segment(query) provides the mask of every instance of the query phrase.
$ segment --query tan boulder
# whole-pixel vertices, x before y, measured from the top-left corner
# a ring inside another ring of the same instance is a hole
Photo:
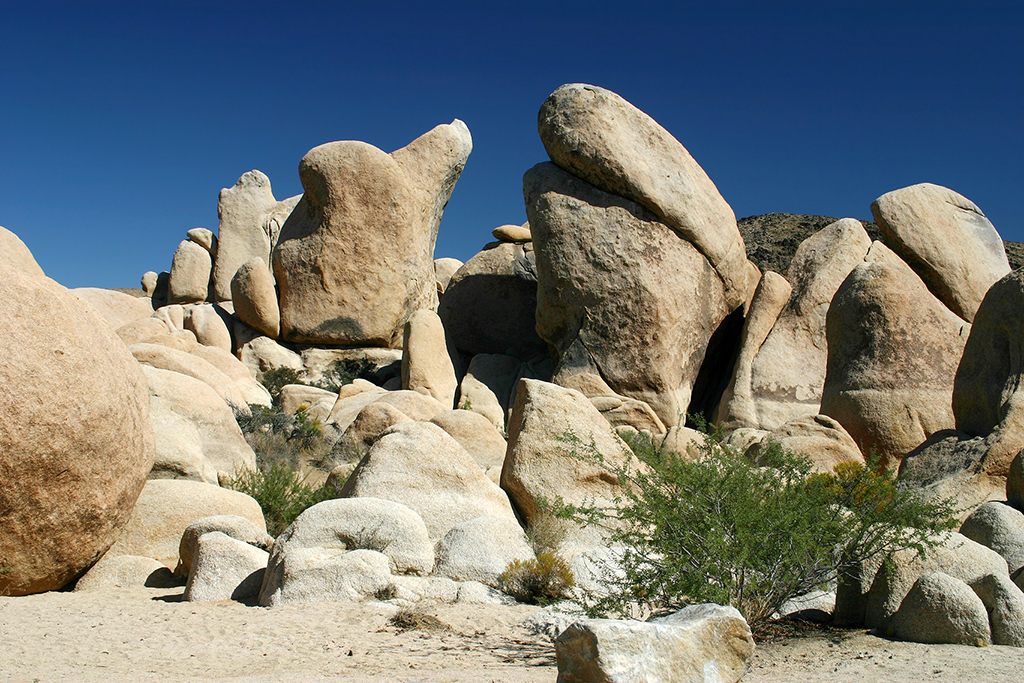
[[[232,328],[236,342],[235,354],[248,369],[253,376],[258,378],[262,372],[275,368],[288,367],[300,372],[305,368],[300,354],[279,344],[269,337],[237,320]]]
[[[433,254],[440,218],[472,147],[469,131],[459,119],[451,124],[439,126],[390,155],[368,144],[355,141],[332,142],[313,149],[300,162],[300,178],[306,193],[283,227],[273,258],[274,275],[280,289],[281,337],[295,342],[398,347],[405,323],[417,309],[437,309],[437,296]]]
[[[827,315],[828,361],[820,412],[839,421],[865,454],[878,456],[880,466],[896,469],[904,456],[936,432],[954,427],[951,405],[953,380],[971,326],[950,311],[928,291],[921,279],[891,251],[876,241],[870,249],[865,262],[855,268],[836,293]]]
[[[503,225],[496,228],[492,231],[492,236],[497,240],[504,242],[522,243],[532,241],[532,236],[530,230],[529,223],[522,225]]]
[[[484,472],[494,481],[499,479],[507,448],[506,441],[489,420],[480,414],[467,410],[450,410],[437,415],[430,420],[453,437],[469,453]]]
[[[623,464],[631,454],[626,446],[587,398],[578,391],[539,381],[526,379],[519,382],[514,408],[509,423],[508,447],[501,478],[501,485],[508,493],[527,522],[532,525],[543,513],[539,500],[553,501],[559,498],[570,504],[608,504],[617,494],[618,478],[606,469],[586,460],[586,450],[591,442],[612,468]]]
[[[846,218],[832,224],[808,238],[799,246],[787,271],[787,281],[792,284],[792,291],[769,332],[757,348],[749,365],[749,394],[755,418],[745,417],[744,426],[772,430],[794,418],[818,414],[827,365],[826,315],[835,293],[854,267],[862,263],[871,243],[860,221]],[[746,336],[740,358],[749,356]],[[745,365],[737,363],[737,379]],[[749,342],[754,343],[759,335],[753,335]]]
[[[692,390],[713,333],[731,312],[722,279],[698,250],[639,204],[602,191],[550,164],[541,164],[528,171],[523,181],[527,210],[536,248],[538,287],[536,329],[558,354],[554,382],[566,383],[566,375],[584,373],[601,376],[615,393],[648,403],[667,427],[677,424],[690,406]]]
[[[199,344],[206,346],[219,348],[230,354],[233,348],[233,341],[225,320],[228,316],[227,312],[210,304],[191,304],[185,306],[183,325],[185,330],[193,332]]]
[[[266,334],[271,338],[278,338],[280,331],[280,314],[273,277],[266,263],[262,258],[254,257],[240,266],[231,281],[231,292],[236,316],[244,323]]]
[[[269,264],[272,251],[284,220],[298,202],[299,196],[280,201],[274,198],[269,177],[257,170],[252,170],[242,175],[233,187],[221,189],[218,200],[219,221],[217,257],[213,267],[214,294],[217,301],[231,301],[231,280],[242,265],[254,257],[259,257]]]
[[[457,524],[477,517],[496,516],[516,520],[506,493],[489,479],[461,445],[437,425],[418,422],[402,422],[391,427],[377,440],[349,478],[342,491],[342,497],[374,497],[398,502],[419,513],[426,525],[432,541],[440,540]]]
[[[169,588],[180,584],[180,579],[174,576],[170,569],[153,558],[127,555],[112,556],[108,553],[87,571],[75,584],[73,591],[77,592],[108,590],[112,588],[144,587],[159,588]]]
[[[535,313],[537,301],[537,284],[535,258],[533,252],[526,252],[522,244],[501,243],[487,246],[467,261],[451,278],[438,309],[451,345],[468,354],[504,354],[523,359],[545,354],[547,347],[535,331]]]
[[[116,333],[126,346],[130,346],[136,343],[148,342],[154,337],[168,334],[168,329],[165,322],[153,316],[133,321],[116,329]]]
[[[207,362],[228,377],[243,396],[246,403],[261,405],[268,407],[272,406],[272,400],[268,391],[254,379],[245,365],[229,352],[219,347],[199,345],[192,349],[189,353]]]
[[[519,377],[521,363],[517,358],[500,354],[477,354],[471,360],[460,385],[459,396],[459,408],[478,413],[488,419],[499,431],[504,432],[507,415],[514,398],[515,385]]]
[[[200,227],[187,230],[187,235],[190,240],[210,252],[211,257],[215,258],[217,253],[218,241],[216,236],[211,230]]]
[[[974,203],[948,188],[928,183],[924,183],[885,193],[871,205],[872,213],[886,243],[914,269],[934,294],[959,317],[971,322],[985,294],[994,283],[1008,273],[1010,269],[1002,240],[992,224]]]
[[[952,398],[952,406],[957,429],[970,435],[988,437],[990,445],[984,464],[984,471],[999,476],[1006,476],[1011,462],[1024,447],[1024,391],[1019,390],[1024,374],[1024,315],[1024,270],[1017,270],[1005,276],[992,286],[977,310],[970,333],[956,372]]]
[[[453,275],[464,265],[463,262],[457,259],[448,257],[434,259],[434,269],[439,295],[445,292]]]
[[[174,255],[169,282],[169,303],[189,303],[206,301],[208,294],[212,262],[209,251],[189,240],[185,240],[180,243]]]
[[[454,407],[458,383],[453,365],[445,340],[445,330],[438,314],[428,308],[414,312],[405,325],[402,362],[402,389],[425,392],[447,407]]]
[[[381,402],[372,402],[361,410],[342,435],[342,440],[348,444],[361,458],[384,432],[392,426],[399,423],[412,421],[397,408],[389,404]]]
[[[152,298],[154,294],[159,276],[155,271],[147,271],[142,276],[140,280],[140,285],[146,297]]]
[[[146,383],[140,368],[108,324],[68,290],[43,275],[27,248],[14,234],[0,228],[0,313],[5,321],[0,373],[4,388],[0,401],[0,524],[0,595],[20,595],[58,589],[97,560],[113,542],[129,517],[153,462],[154,450]]]
[[[978,595],[963,581],[939,571],[935,571],[918,578],[891,619],[890,631],[897,639],[925,643],[947,643],[978,646],[992,643],[988,612],[985,605]]]
[[[149,318],[154,313],[151,300],[145,297],[136,297],[113,290],[86,287],[69,290],[84,301],[109,325],[111,329],[116,330],[128,324]]]
[[[835,466],[841,463],[865,464],[865,460],[857,445],[839,422],[825,415],[806,415],[789,421],[769,433],[765,439],[751,446],[746,452],[748,456],[757,459],[761,449],[765,447],[768,441],[774,441],[787,450],[810,458],[815,472],[832,472]]]
[[[577,83],[560,86],[542,105],[538,119],[540,137],[551,160],[571,173],[606,192],[627,198],[645,207],[697,249],[719,274],[725,283],[725,300],[730,310],[748,301],[757,281],[758,269],[747,260],[745,246],[736,224],[735,214],[705,172],[677,140],[649,116],[613,92],[595,86]],[[537,226],[529,215],[531,228],[535,234]]]
[[[246,494],[206,483],[193,481],[164,479],[147,481],[129,521],[108,555],[133,555],[154,558],[170,568],[177,567],[181,537],[186,529],[197,520],[218,515],[232,515],[246,518],[262,531],[267,530],[260,505]]]
[[[131,353],[139,363],[152,367],[179,373],[201,381],[210,387],[230,406],[243,412],[248,410],[245,394],[238,388],[230,377],[199,356],[183,351],[159,344],[139,343],[130,347]]]

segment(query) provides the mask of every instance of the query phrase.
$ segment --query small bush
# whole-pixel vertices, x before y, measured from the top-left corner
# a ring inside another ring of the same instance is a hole
[[[251,496],[260,504],[266,521],[268,533],[276,538],[307,508],[332,497],[330,492],[323,488],[316,489],[305,484],[293,467],[282,461],[276,461],[242,473],[231,482],[230,487]]]
[[[757,465],[721,442],[721,433],[710,433],[694,458],[660,451],[650,439],[635,438],[628,440],[640,464],[613,466],[605,463],[595,447],[568,433],[563,439],[567,452],[610,469],[624,485],[614,507],[554,505],[559,514],[582,523],[598,524],[606,529],[612,545],[623,548],[617,571],[610,571],[609,595],[588,597],[588,610],[592,615],[623,614],[637,606],[648,610],[675,609],[690,603],[711,602],[735,606],[753,626],[769,618],[788,599],[825,586],[866,559],[907,547],[922,552],[935,544],[933,533],[957,526],[953,505],[949,500],[926,502],[910,491],[899,490],[892,476],[862,465],[845,464],[828,474],[812,474],[811,461],[771,443],[761,451]]]
[[[389,619],[390,624],[402,631],[415,630],[430,632],[445,632],[451,630],[449,626],[436,617],[418,608],[402,608]]]
[[[575,584],[571,569],[565,561],[550,552],[542,552],[537,555],[535,560],[515,560],[510,563],[499,579],[499,584],[502,591],[521,602],[543,605],[554,603],[569,598],[569,592]]]
[[[283,387],[290,384],[304,384],[298,371],[292,368],[286,367],[280,367],[261,372],[260,381],[270,394],[274,405],[280,405],[280,394]]]
[[[337,359],[325,370],[321,379],[311,385],[319,388],[338,393],[341,387],[351,383],[356,379],[372,379],[377,369],[375,364],[367,359]]]

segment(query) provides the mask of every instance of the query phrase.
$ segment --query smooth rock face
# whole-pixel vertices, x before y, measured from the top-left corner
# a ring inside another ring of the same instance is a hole
[[[1006,560],[1011,576],[1024,566],[1024,513],[1003,502],[991,501],[982,505],[967,517],[959,530],[962,535],[999,553]]]
[[[965,582],[940,572],[934,572],[918,578],[891,620],[891,631],[898,639],[924,643],[948,643],[968,645],[980,645],[992,642],[988,614],[983,602]]]
[[[153,271],[148,271],[141,276],[140,284],[146,297],[152,298],[155,291],[158,278],[158,274]]]
[[[218,347],[199,345],[188,353],[205,361],[230,378],[237,389],[242,393],[247,404],[258,404],[269,408],[272,404],[272,399],[268,391],[254,379],[245,365],[229,352]]]
[[[507,448],[507,442],[489,421],[484,416],[469,410],[450,410],[435,416],[430,421],[443,429],[460,443],[489,477],[494,472],[499,478]]]
[[[1010,270],[1002,240],[991,223],[974,203],[950,189],[928,183],[924,183],[885,193],[871,205],[872,213],[886,243],[913,267],[932,292],[957,315],[970,322],[989,288]]]
[[[578,391],[539,381],[526,379],[520,381],[514,409],[509,424],[508,448],[500,482],[530,525],[542,514],[538,499],[553,501],[559,498],[570,504],[610,502],[616,495],[619,480],[607,470],[582,460],[572,453],[573,445],[559,441],[568,434],[576,435],[585,448],[592,440],[598,451],[613,466],[623,463],[631,453],[588,399]]]
[[[865,454],[875,453],[881,466],[896,469],[901,459],[935,432],[954,427],[951,406],[953,379],[971,327],[951,312],[931,294],[914,272],[880,243],[873,244],[866,261],[854,269],[838,290],[827,313],[828,362],[820,412],[840,422]]]
[[[554,642],[560,683],[592,683],[612,681],[619,683],[704,683],[709,682],[734,683],[744,676],[753,659],[754,643],[747,623],[734,608],[695,604],[666,619],[650,622],[623,620],[590,619],[575,623],[564,630]]]
[[[211,531],[202,535],[197,540],[194,560],[182,598],[185,602],[210,602],[230,599],[241,600],[258,596],[269,555],[266,551],[217,531]]]
[[[284,219],[280,214],[286,215],[299,199],[295,198],[279,202],[274,198],[269,178],[257,169],[243,174],[232,188],[222,188],[218,200],[218,212],[219,218],[217,258],[213,270],[214,293],[217,301],[231,301],[231,281],[239,268],[250,259],[257,257],[269,264],[272,250]]]
[[[536,326],[539,335],[557,351],[556,382],[565,384],[564,376],[582,373],[600,375],[615,393],[649,404],[667,427],[677,424],[689,407],[692,389],[712,335],[730,311],[722,280],[700,252],[640,205],[602,191],[550,164],[541,164],[528,171],[524,179],[524,193],[536,250],[538,285]]]
[[[231,299],[234,305],[236,316],[244,323],[264,333],[273,339],[278,337],[280,332],[280,315],[274,281],[266,262],[262,258],[254,257],[240,266],[231,281]]]
[[[234,515],[246,518],[262,531],[267,531],[260,506],[254,499],[243,493],[200,482],[181,480],[149,480],[146,484],[129,521],[119,538],[108,553],[112,555],[135,555],[155,558],[171,568],[177,565],[181,538],[188,526],[197,520],[218,515]]]
[[[166,566],[152,558],[138,556],[124,555],[115,556],[105,555],[83,576],[75,583],[74,592],[80,592],[141,586],[160,588],[165,588],[181,584]]]
[[[267,606],[289,603],[338,602],[359,601],[372,596],[392,585],[388,558],[380,552],[362,549],[347,551],[332,548],[314,547],[291,551],[284,562],[277,564],[272,556],[266,572],[263,586],[260,591],[259,604]]]
[[[155,368],[171,371],[188,376],[203,382],[217,393],[228,405],[238,409],[248,410],[245,395],[235,385],[232,379],[207,361],[195,355],[159,344],[140,343],[130,347],[131,353],[140,364]]]
[[[497,240],[504,242],[530,242],[532,239],[529,223],[520,226],[518,225],[503,225],[492,230],[492,236]]]
[[[1024,448],[1024,393],[1019,390],[1024,374],[1024,299],[1024,269],[1006,275],[992,286],[979,307],[956,373],[952,399],[952,406],[958,430],[977,436],[996,436],[985,464],[986,472],[1005,477],[1012,459]]]
[[[136,321],[149,318],[153,313],[151,300],[145,297],[136,297],[113,290],[86,287],[69,290],[83,300],[102,318],[107,322],[111,329],[116,330],[123,326]]]
[[[410,421],[410,418],[397,408],[389,404],[380,402],[372,402],[361,410],[342,435],[342,440],[347,442],[361,456],[365,454],[385,431],[395,424]]]
[[[169,282],[169,303],[188,303],[205,301],[208,294],[212,261],[208,251],[190,240],[185,240],[180,243],[174,255]]]
[[[105,321],[86,307],[73,293],[44,276],[21,241],[11,233],[0,228],[0,313],[5,321],[0,371],[3,388],[0,404],[0,554],[0,595],[21,595],[57,589],[95,562],[112,544],[128,520],[153,461],[154,447],[145,379],[137,363]]]
[[[832,224],[805,240],[797,250],[787,273],[787,280],[793,284],[792,294],[753,360],[751,366],[751,390],[758,419],[757,423],[746,426],[774,430],[791,419],[819,413],[828,357],[826,330],[826,319],[829,306],[837,290],[853,269],[862,262],[871,244],[869,237],[859,221],[847,218]]]
[[[499,578],[511,562],[516,560],[525,561],[535,559],[534,553],[522,528],[512,519],[505,517],[480,517],[457,524],[437,543],[437,565],[434,573],[459,581],[476,581],[495,588],[500,588]]]
[[[218,348],[230,354],[233,347],[232,338],[222,315],[227,316],[226,312],[210,304],[192,304],[185,307],[183,322],[184,329],[193,332],[198,343],[204,346]]]
[[[996,645],[1005,645],[1019,648],[1024,647],[1024,594],[1018,586],[1005,575],[989,574],[971,582],[970,586],[982,601],[988,613],[992,643]]]
[[[440,125],[391,155],[358,141],[332,142],[313,149],[300,162],[299,175],[306,192],[284,226],[273,259],[274,274],[279,285],[282,337],[297,342],[394,347],[399,345],[404,325],[414,311],[438,307],[433,252],[441,215],[472,148],[469,130],[457,119],[452,124]]]
[[[726,302],[730,310],[747,301],[757,281],[757,269],[748,262],[745,247],[736,224],[735,214],[704,171],[681,144],[650,117],[613,92],[594,86],[576,83],[564,85],[549,96],[540,109],[538,122],[541,140],[554,163],[604,191],[625,197],[644,206],[698,250],[720,274],[726,285]],[[528,214],[532,231],[536,240],[537,226]]]
[[[423,518],[432,540],[441,540],[452,527],[464,521],[483,516],[496,516],[515,520],[507,495],[491,481],[458,442],[433,423],[403,422],[393,426],[380,437],[359,464],[342,490],[341,497],[372,497],[388,499],[412,508]]]
[[[447,290],[448,286],[453,275],[464,265],[463,262],[457,259],[448,257],[434,259],[434,266],[435,274],[439,295]]]
[[[445,340],[445,330],[438,314],[431,310],[426,309],[415,312],[405,324],[402,363],[402,390],[424,391],[444,405],[454,407],[458,382]]]
[[[548,348],[535,331],[535,314],[537,303],[537,286],[536,263],[533,252],[527,252],[521,244],[501,243],[477,253],[452,275],[438,309],[450,342],[456,349],[471,354],[507,354],[524,360],[545,354]]]
[[[199,540],[203,536],[212,532],[220,533],[240,542],[268,552],[274,546],[274,539],[266,532],[265,527],[258,526],[248,519],[237,515],[217,515],[197,520],[189,525],[182,534],[179,544],[179,564],[175,572],[190,577],[194,557],[196,556]],[[266,566],[267,557],[264,557],[262,566]]]
[[[500,354],[477,354],[472,359],[460,385],[459,397],[459,408],[475,412],[485,417],[500,431],[504,431],[507,413],[514,398],[514,388],[519,378],[521,363],[517,358]]]

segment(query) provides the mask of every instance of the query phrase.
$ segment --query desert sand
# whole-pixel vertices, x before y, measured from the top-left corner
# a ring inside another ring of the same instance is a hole
[[[402,630],[388,623],[397,608],[383,603],[332,603],[280,606],[268,609],[232,602],[180,603],[181,589],[131,588],[79,593],[54,592],[24,597],[0,597],[0,680],[21,683],[71,681],[86,683],[224,681],[235,683],[314,683],[343,680],[347,683],[554,683],[557,675],[553,647],[548,637],[532,634],[518,625],[537,608],[528,606],[432,605],[422,609],[448,626],[443,630]],[[753,668],[743,680],[751,683],[783,681],[885,683],[932,681],[985,681],[993,683],[1024,681],[1024,650],[995,646],[983,648],[893,642],[867,634],[862,630],[758,644]]]

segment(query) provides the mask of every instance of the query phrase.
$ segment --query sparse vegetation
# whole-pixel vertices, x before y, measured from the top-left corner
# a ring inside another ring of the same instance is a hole
[[[339,359],[330,364],[323,374],[321,379],[310,385],[333,392],[339,391],[341,387],[351,383],[356,379],[371,379],[377,370],[374,363],[365,358],[357,359]]]
[[[271,395],[274,405],[280,405],[280,396],[282,388],[287,385],[294,384],[305,384],[301,378],[299,372],[293,368],[285,367],[280,367],[267,370],[261,373],[259,380]]]
[[[761,451],[759,466],[721,442],[721,433],[709,433],[696,460],[661,451],[647,438],[628,440],[641,465],[612,466],[604,462],[596,448],[571,434],[564,437],[565,449],[579,457],[608,467],[624,484],[614,507],[574,506],[556,502],[553,507],[560,515],[580,522],[600,525],[606,529],[612,544],[621,549],[618,566],[607,574],[610,582],[608,595],[588,597],[586,606],[591,615],[623,614],[637,607],[647,610],[676,609],[690,603],[711,602],[736,606],[753,627],[766,620],[788,599],[825,586],[863,560],[901,548],[913,548],[921,552],[934,544],[933,533],[956,527],[953,504],[945,500],[925,502],[912,492],[898,489],[892,475],[859,465],[843,465],[830,474],[812,474],[810,461],[773,444]]]
[[[429,632],[442,632],[449,631],[450,627],[439,619],[418,607],[401,609],[389,619],[389,624],[403,631],[414,630]]]
[[[297,471],[283,461],[259,464],[256,469],[245,471],[232,481],[231,488],[251,496],[260,504],[266,521],[268,533],[276,538],[307,508],[332,497],[331,492],[322,487],[316,488],[307,485],[300,477]]]
[[[565,561],[551,552],[544,551],[537,554],[534,560],[515,560],[510,563],[499,579],[500,589],[520,602],[545,605],[569,598],[569,592],[575,584],[571,569]]]

